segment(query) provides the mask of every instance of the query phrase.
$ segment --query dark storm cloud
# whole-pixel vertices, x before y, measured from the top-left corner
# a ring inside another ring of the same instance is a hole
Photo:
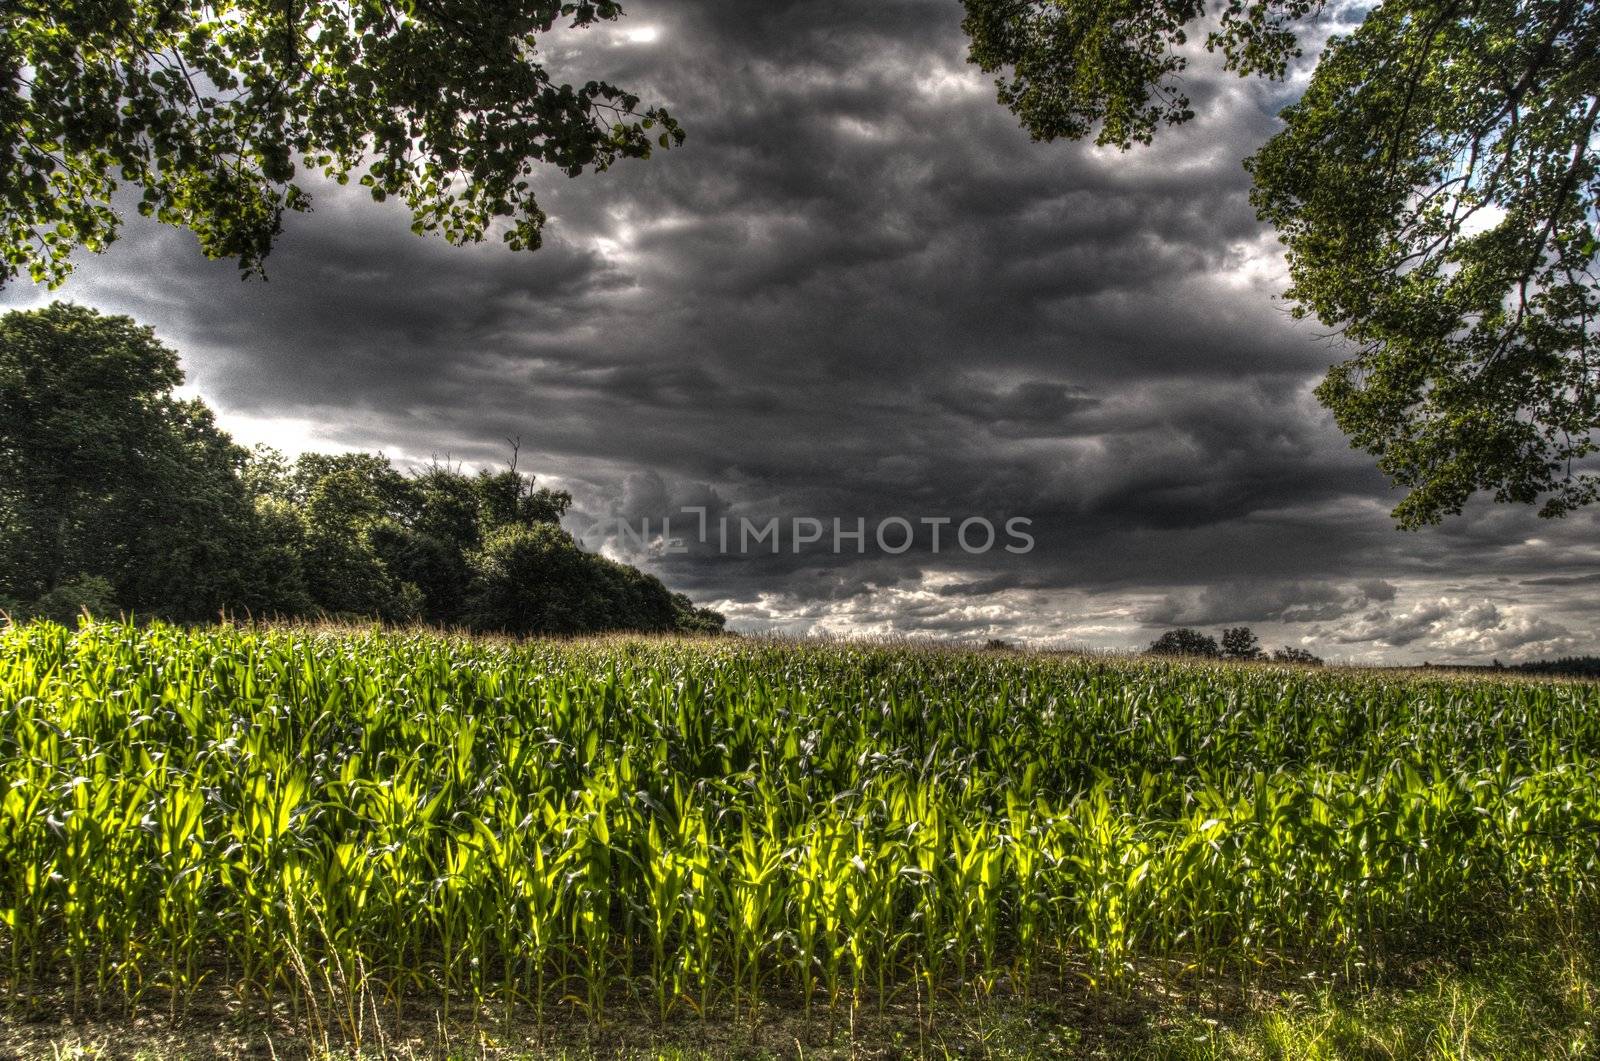
[[[1081,389],[1069,384],[1029,380],[1002,391],[992,391],[977,383],[962,381],[950,389],[930,395],[931,400],[939,406],[969,420],[975,429],[1009,437],[1058,437],[1066,434],[1074,413],[1097,406],[1101,400],[1083,393]]]
[[[112,253],[85,261],[64,296],[140,317],[182,351],[193,383],[241,435],[297,445],[384,448],[399,460],[499,461],[517,436],[523,464],[574,492],[573,528],[590,544],[639,561],[753,629],[930,633],[1125,646],[1146,642],[1162,624],[1253,623],[1275,638],[1366,658],[1404,659],[1592,647],[1596,619],[1586,596],[1600,562],[1592,514],[1547,524],[1522,511],[1475,504],[1462,518],[1418,534],[1397,534],[1385,513],[1398,500],[1364,455],[1351,452],[1309,392],[1338,349],[1284,313],[1279,250],[1253,218],[1241,160],[1271,132],[1285,89],[1222,78],[1202,60],[1187,75],[1199,119],[1132,153],[1029,141],[965,58],[956,3],[636,3],[619,28],[551,35],[544,48],[557,72],[609,77],[671,107],[691,134],[684,148],[573,181],[546,174],[540,198],[553,219],[542,251],[517,255],[492,244],[457,249],[411,236],[403,209],[367,203],[354,189],[318,188],[316,213],[290,218],[264,283],[239,283],[230,264],[201,262],[188,235],[134,220]],[[718,520],[866,519],[869,541],[724,555],[713,537],[672,550],[659,531],[666,516],[682,538],[689,508]],[[1031,518],[1029,553],[880,550],[869,528],[890,517]],[[656,529],[643,545],[616,532],[619,518]],[[47,296],[13,287],[0,300],[35,305]]]
[[[1600,572],[1592,572],[1587,574],[1568,576],[1548,576],[1539,578],[1523,579],[1522,584],[1526,586],[1567,586],[1600,583]]]

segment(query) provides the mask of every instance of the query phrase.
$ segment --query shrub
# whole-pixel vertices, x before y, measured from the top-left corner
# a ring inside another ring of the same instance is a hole
[[[21,611],[29,617],[48,619],[69,626],[75,625],[79,616],[86,611],[93,616],[103,618],[114,617],[119,611],[114,588],[106,578],[90,575],[78,575],[61,583],[29,605],[23,607]]]

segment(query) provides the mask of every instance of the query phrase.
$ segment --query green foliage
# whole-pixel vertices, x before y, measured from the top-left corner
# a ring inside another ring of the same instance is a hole
[[[246,611],[265,618],[314,614],[317,607],[311,596],[306,568],[308,555],[306,527],[301,513],[281,498],[256,494],[254,504],[254,521],[251,545],[251,599],[246,605]]]
[[[127,318],[102,315],[76,306],[57,304],[36,312],[13,312],[0,319],[0,593],[28,602],[46,597],[71,578],[96,577],[114,587],[108,606],[155,608],[175,617],[201,618],[228,604],[248,604],[252,504],[238,473],[245,454],[221,433],[201,403],[176,399],[171,391],[181,380],[175,354]]]
[[[1180,124],[1195,117],[1180,78],[1189,60],[1178,51],[1189,42],[1190,26],[1207,16],[1207,7],[1221,8],[1204,41],[1208,50],[1223,52],[1228,69],[1242,73],[1283,77],[1289,60],[1299,55],[1292,24],[1324,6],[1316,0],[1229,0],[1217,6],[1199,0],[1120,0],[1110,3],[1081,0],[962,0],[967,14],[962,26],[970,38],[969,59],[987,73],[1003,73],[998,80],[999,101],[1015,112],[1036,140],[1079,139],[1094,133],[1096,143],[1127,148],[1136,143],[1149,143],[1160,124]]]
[[[1407,495],[1393,512],[1401,527],[1417,527],[1457,512],[1479,490],[1502,502],[1541,503],[1540,515],[1557,516],[1600,498],[1600,480],[1587,465],[1600,423],[1600,361],[1595,352],[1600,276],[1600,135],[1600,5],[1553,0],[1510,4],[1414,0],[1370,5],[1355,32],[1331,39],[1302,98],[1282,112],[1285,125],[1247,164],[1255,180],[1253,203],[1287,248],[1295,313],[1316,318],[1352,344],[1354,355],[1331,368],[1317,395],[1355,446],[1365,449]],[[1118,3],[965,0],[972,59],[988,72],[1003,72],[999,95],[1037,139],[1085,136],[1123,147],[1150,140],[1158,126],[1194,117],[1181,85],[1187,32],[1211,17],[1205,43],[1239,74],[1282,78],[1298,51],[1296,23],[1324,12],[1317,0],[1134,0]]]
[[[1164,633],[1152,643],[1147,652],[1154,655],[1164,655],[1209,658],[1222,658],[1223,652],[1214,638],[1189,628],[1179,628]]]
[[[124,610],[193,621],[226,613],[283,617],[313,615],[456,624],[478,622],[500,631],[573,633],[612,629],[717,631],[723,617],[668,592],[657,579],[582,551],[557,526],[572,500],[566,492],[537,488],[513,468],[470,475],[440,465],[403,475],[381,454],[306,454],[291,462],[272,450],[243,451],[219,430],[204,404],[172,397],[181,378],[175,354],[130,320],[58,303],[37,312],[13,312],[0,319],[0,597],[15,602],[17,614],[75,615],[79,606],[63,587],[76,578],[110,589],[82,600],[98,615]],[[488,544],[523,541],[518,535],[549,542],[544,550]]]
[[[307,454],[295,463],[290,494],[298,500],[305,526],[305,555],[303,565],[311,598],[319,609],[334,615],[369,615],[395,622],[419,618],[421,599],[418,586],[399,580],[384,562],[378,547],[389,527],[390,513],[407,484],[382,455],[362,454],[338,455]]]
[[[66,984],[77,1002],[181,1005],[223,968],[231,989],[308,1009],[306,970],[339,970],[352,997],[393,1004],[539,1017],[547,1006],[572,1005],[599,1022],[614,1004],[748,1014],[770,993],[804,1004],[1032,992],[1069,979],[1119,991],[1142,968],[1198,970],[1240,983],[1298,961],[1333,969],[1430,968],[1514,922],[1592,917],[1600,871],[1600,685],[1458,679],[1312,670],[734,641],[605,641],[519,645],[408,635],[34,623],[0,630],[0,967],[13,994]]]
[[[311,611],[334,616],[371,616],[393,621],[417,620],[513,634],[573,634],[605,630],[717,632],[724,618],[671,593],[654,577],[582,550],[558,522],[572,501],[566,492],[538,488],[514,469],[469,475],[437,464],[411,476],[400,474],[379,454],[306,454],[291,464],[269,451],[258,453],[246,477],[265,493],[258,511],[291,513],[299,529],[279,536],[300,543],[297,563]]]
[[[1249,628],[1240,626],[1224,629],[1221,641],[1221,653],[1225,658],[1239,660],[1253,660],[1261,658],[1263,653],[1258,639]]]
[[[1356,345],[1357,354],[1333,368],[1317,393],[1354,444],[1377,456],[1380,468],[1410,492],[1394,511],[1403,527],[1436,522],[1481,489],[1503,502],[1542,503],[1541,515],[1555,516],[1600,497],[1600,478],[1574,464],[1593,452],[1600,413],[1595,319],[1600,310],[1596,209],[1600,194],[1600,6],[1568,3],[1476,4],[1465,10],[1436,3],[1378,6],[1356,32],[1331,44],[1303,98],[1283,113],[1287,126],[1251,160],[1258,212],[1275,225],[1289,252],[1291,300]]]
[[[685,594],[675,593],[670,596],[674,615],[674,628],[681,632],[703,634],[719,634],[725,632],[726,617],[712,608],[695,605]]]
[[[67,578],[30,605],[8,610],[14,620],[34,618],[44,619],[74,627],[83,613],[98,618],[114,618],[118,610],[115,589],[107,580],[97,576],[90,575]]]
[[[656,579],[627,566],[581,550],[570,534],[551,522],[536,522],[526,525],[510,525],[494,532],[468,560],[473,578],[467,617],[472,628],[518,634],[571,634],[607,629],[711,632],[709,622],[680,595],[675,597]]]
[[[10,0],[0,15],[0,285],[23,271],[37,282],[60,283],[75,247],[99,251],[116,238],[119,222],[113,203],[121,184],[138,188],[138,211],[192,231],[209,257],[236,259],[247,274],[259,272],[288,211],[308,211],[311,198],[294,179],[302,166],[345,184],[354,174],[375,200],[403,199],[419,232],[438,232],[454,244],[479,240],[497,226],[512,249],[537,248],[544,219],[527,179],[542,164],[571,176],[682,142],[683,133],[671,115],[606,82],[558,84],[535,58],[540,40],[563,22],[575,29],[621,17],[617,3],[544,0],[390,2],[234,0],[205,4],[135,0],[109,5],[92,0]]]
[[[1592,656],[1566,657],[1545,661],[1537,661],[1520,664],[1516,669],[1526,673],[1575,677],[1600,678],[1600,657]]]
[[[570,506],[572,498],[566,492],[543,489],[529,491],[523,477],[512,467],[497,473],[480,471],[471,483],[477,496],[483,527],[495,528],[542,523],[557,523]]]

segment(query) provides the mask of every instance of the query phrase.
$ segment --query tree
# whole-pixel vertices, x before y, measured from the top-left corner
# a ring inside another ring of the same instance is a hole
[[[1272,659],[1276,662],[1319,666],[1323,664],[1323,660],[1306,650],[1297,647],[1288,646],[1273,650]]]
[[[1224,657],[1236,660],[1255,660],[1263,655],[1258,639],[1249,628],[1241,626],[1225,629],[1221,641],[1221,650]]]
[[[557,523],[571,505],[572,497],[566,492],[545,488],[533,489],[531,484],[514,466],[496,473],[481,470],[472,483],[478,495],[481,518],[486,527],[500,527],[541,523]]]
[[[1516,2],[1392,1],[1373,5],[1356,31],[1330,40],[1301,99],[1283,111],[1284,128],[1249,160],[1254,205],[1287,247],[1294,313],[1314,317],[1348,341],[1351,356],[1332,367],[1316,393],[1349,439],[1408,493],[1393,512],[1400,526],[1413,528],[1455,513],[1479,490],[1502,502],[1539,504],[1541,516],[1557,516],[1600,498],[1600,478],[1579,463],[1596,450],[1600,381],[1597,209],[1600,189],[1600,5],[1554,0]],[[998,95],[1037,139],[1086,137],[1125,148],[1195,116],[1180,81],[1189,29],[1215,16],[1204,42],[1240,75],[1283,78],[1300,51],[1297,25],[1324,12],[1319,0],[1157,0],[1112,4],[965,0],[971,59],[987,72],[1003,72]]]
[[[302,567],[311,601],[319,610],[337,615],[371,616],[390,621],[421,619],[425,603],[422,589],[397,571],[392,556],[401,549],[405,530],[394,517],[405,501],[409,483],[381,454],[304,454],[295,463],[286,482],[289,496],[300,512],[304,527]]]
[[[529,526],[506,526],[488,535],[483,547],[469,558],[474,578],[468,621],[476,628],[519,635],[538,634],[573,634],[606,628],[671,629],[671,607],[668,600],[661,614],[647,619],[634,613],[634,602],[618,601],[619,585],[608,585],[606,561],[581,551],[570,534],[553,524],[540,523]]]
[[[534,479],[517,471],[515,454],[507,469],[469,474],[436,462],[414,474],[402,474],[381,454],[304,454],[291,464],[272,451],[256,451],[243,476],[259,493],[258,520],[274,529],[269,537],[299,551],[293,567],[302,573],[309,612],[433,623],[515,634],[579,634],[610,630],[720,632],[725,617],[668,591],[660,581],[633,568],[583,551],[558,522],[572,500],[566,492],[534,487]],[[293,533],[275,525],[285,512],[297,523]]]
[[[245,456],[217,427],[202,404],[176,399],[171,391],[182,381],[175,354],[128,317],[106,316],[81,307],[57,303],[39,311],[14,311],[0,318],[0,594],[25,603],[44,600],[69,583],[95,587],[94,598],[104,598],[100,584],[112,586],[113,597],[102,604],[153,609],[182,619],[214,615],[218,607],[249,604],[252,505],[238,474]]]
[[[476,629],[522,635],[569,635],[605,630],[715,634],[723,632],[725,618],[713,609],[695,606],[686,595],[671,593],[658,579],[619,562],[583,551],[570,534],[551,521],[535,521],[504,526],[487,534],[483,546],[467,558],[474,577],[466,610],[466,622]]]
[[[726,617],[721,613],[709,607],[695,605],[689,597],[680,593],[672,593],[671,598],[674,615],[674,629],[681,632],[699,634],[725,634]]]
[[[1149,646],[1148,653],[1154,655],[1182,656],[1208,658],[1221,658],[1222,652],[1215,639],[1190,628],[1181,628],[1165,632]]]
[[[252,556],[250,584],[253,598],[246,608],[251,614],[265,618],[286,617],[315,614],[316,608],[309,589],[306,569],[306,528],[300,512],[280,498],[251,491],[255,505],[255,532],[251,546]]]
[[[303,0],[220,0],[208,4],[154,0],[8,0],[0,20],[0,283],[24,271],[38,283],[64,280],[73,248],[102,251],[119,232],[114,200],[122,183],[139,188],[138,211],[192,231],[208,257],[236,259],[245,274],[259,273],[287,212],[309,210],[311,199],[295,179],[302,166],[345,184],[355,174],[374,199],[401,198],[412,213],[415,232],[440,232],[453,244],[479,240],[502,218],[502,237],[513,249],[536,248],[545,219],[528,181],[539,163],[573,176],[683,141],[682,129],[666,111],[606,82],[559,84],[535,58],[539,39],[562,21],[577,29],[622,16],[614,0]]]
[[[69,619],[79,612],[153,614],[181,620],[213,619],[221,610],[266,617],[329,616],[471,625],[520,633],[585,633],[617,629],[719,633],[725,619],[634,568],[583,552],[558,524],[571,495],[539,487],[515,469],[471,475],[437,464],[416,474],[402,474],[381,454],[305,454],[291,462],[272,449],[242,450],[220,430],[203,402],[173,396],[182,379],[176,355],[131,319],[58,303],[45,310],[0,316],[0,611]]]

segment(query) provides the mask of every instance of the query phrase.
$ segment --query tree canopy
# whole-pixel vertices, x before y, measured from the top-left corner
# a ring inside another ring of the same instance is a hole
[[[1165,632],[1151,644],[1147,650],[1148,654],[1209,658],[1221,658],[1222,652],[1215,638],[1190,628],[1180,628]]]
[[[112,586],[118,599],[183,615],[212,613],[226,602],[246,609],[261,604],[249,577],[251,500],[238,473],[247,455],[221,432],[202,403],[177,399],[171,391],[182,379],[174,353],[129,319],[58,304],[41,311],[0,316],[0,595],[27,601],[46,596],[66,582],[93,576]]]
[[[540,165],[574,176],[683,141],[682,129],[667,112],[606,81],[559,84],[537,60],[539,38],[561,23],[578,29],[622,16],[612,0],[294,0],[214,0],[208,4],[150,0],[7,0],[0,19],[0,286],[20,273],[54,285],[66,277],[74,248],[101,250],[117,237],[119,186],[138,189],[138,212],[191,230],[208,257],[235,259],[247,274],[259,272],[288,212],[309,210],[311,198],[295,178],[306,168],[345,184],[353,174],[379,202],[392,196],[407,204],[418,232],[439,232],[452,243],[480,240],[503,218],[502,237],[513,248],[536,248],[545,219],[529,182]]]
[[[1240,660],[1252,660],[1262,658],[1263,652],[1259,640],[1249,628],[1241,626],[1224,629],[1221,640],[1221,652],[1225,658]]]
[[[1367,450],[1405,495],[1393,514],[1405,528],[1440,521],[1481,490],[1504,502],[1540,504],[1540,514],[1553,517],[1600,498],[1600,482],[1590,461],[1600,420],[1600,358],[1597,354],[1600,161],[1600,5],[1564,0],[1390,0],[1372,6],[1357,29],[1329,39],[1302,97],[1281,114],[1285,126],[1246,163],[1255,181],[1253,203],[1287,248],[1293,312],[1315,318],[1349,342],[1350,357],[1331,367],[1317,394],[1354,445]],[[1301,53],[1300,36],[1326,5],[1312,0],[1132,0],[1112,4],[1070,0],[964,0],[971,61],[999,77],[999,98],[1037,139],[1088,137],[1123,148],[1150,141],[1160,127],[1195,118],[1182,80],[1190,34],[1204,27],[1204,44],[1240,75],[1283,78]]]
[[[201,402],[173,397],[182,376],[175,353],[130,319],[58,303],[45,309],[0,316],[0,604],[9,613],[69,618],[81,607],[199,621],[226,612],[259,616],[364,618],[436,624],[518,634],[573,634],[604,630],[720,632],[724,618],[633,568],[584,551],[558,523],[573,499],[565,492],[536,487],[514,467],[470,473],[442,464],[403,474],[381,454],[305,454],[292,461],[271,450],[247,451],[231,442]]]

